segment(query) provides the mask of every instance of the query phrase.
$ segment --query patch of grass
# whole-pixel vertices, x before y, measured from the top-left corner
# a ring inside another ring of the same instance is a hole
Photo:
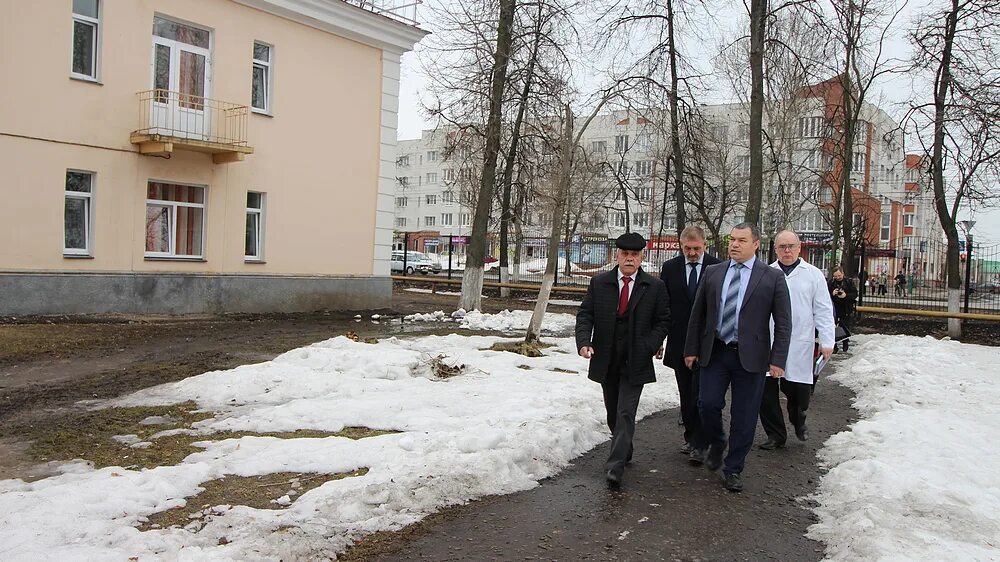
[[[177,526],[186,527],[193,524],[196,530],[204,526],[206,519],[214,513],[213,507],[225,505],[240,505],[260,509],[283,509],[292,504],[281,505],[273,501],[287,495],[292,502],[303,494],[327,482],[344,478],[362,476],[368,472],[368,468],[362,468],[352,472],[329,474],[285,472],[249,477],[231,475],[200,484],[203,490],[196,495],[188,498],[184,506],[173,508],[151,515],[147,521],[137,526],[140,531]],[[219,544],[226,544],[229,539],[222,537]]]
[[[539,342],[531,342],[531,343],[520,341],[515,342],[499,342],[493,345],[489,350],[515,353],[529,357],[540,357],[544,356],[541,350],[552,346]]]
[[[438,355],[430,359],[430,366],[432,371],[436,377],[444,379],[450,378],[462,374],[465,370],[467,366],[463,364],[453,365],[446,364],[444,360],[448,357],[444,355]]]
[[[11,432],[32,441],[27,454],[35,461],[42,462],[82,458],[93,462],[96,467],[119,466],[130,468],[149,468],[180,463],[185,457],[203,449],[193,446],[194,442],[213,441],[250,436],[285,438],[320,438],[333,436],[359,439],[396,432],[362,427],[346,427],[340,432],[312,430],[298,430],[290,432],[251,432],[231,431],[193,435],[184,433],[150,439],[152,435],[166,430],[190,428],[193,423],[214,417],[213,412],[198,412],[196,403],[186,402],[178,405],[110,408],[63,416],[43,425],[33,425],[11,428]],[[112,439],[116,435],[136,435],[137,441],[151,441],[152,445],[145,448],[136,448]],[[140,421],[153,416],[168,418],[168,423],[141,425]]]

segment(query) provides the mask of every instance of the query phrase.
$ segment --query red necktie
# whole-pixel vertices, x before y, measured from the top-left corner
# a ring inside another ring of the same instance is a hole
[[[620,295],[617,314],[620,316],[624,316],[628,306],[629,298],[629,285],[631,278],[627,276],[622,277],[623,286],[621,290]]]

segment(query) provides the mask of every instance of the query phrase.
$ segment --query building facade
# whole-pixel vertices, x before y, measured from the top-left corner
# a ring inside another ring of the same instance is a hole
[[[399,58],[425,34],[412,21],[338,0],[180,0],[21,2],[2,0],[0,7],[1,70],[9,79],[0,91],[0,156],[8,173],[0,209],[0,314],[97,313],[178,313],[238,311],[282,311],[381,306],[389,302]]]
[[[853,235],[871,248],[917,244],[915,236],[932,236],[935,231],[933,199],[927,188],[916,182],[910,159],[904,154],[901,127],[886,111],[867,103],[862,106],[849,170],[837,156],[841,151],[844,117],[840,81],[836,78],[804,88],[789,100],[780,100],[765,111],[766,149],[762,227],[767,236],[789,227],[802,235],[805,259],[823,269],[840,259],[828,249],[834,233],[833,212],[845,174],[851,187]],[[591,175],[574,179],[574,189],[581,192],[568,207],[575,241],[614,238],[627,230],[641,233],[649,240],[654,262],[676,253],[676,207],[666,164],[670,153],[665,110],[613,111],[595,118],[580,141]],[[743,219],[748,195],[749,171],[749,111],[744,104],[699,105],[697,115],[688,120],[685,154],[689,193],[685,194],[687,222],[717,227],[720,251],[729,228]],[[472,205],[461,197],[463,179],[473,177],[481,163],[449,157],[449,134],[439,131],[425,131],[420,139],[400,142],[400,159],[397,163],[396,232],[420,232],[416,249],[438,248],[449,235],[461,237],[471,231]],[[544,241],[551,224],[551,210],[540,197],[524,207],[520,219],[522,259],[544,254]],[[536,245],[538,253],[524,256]],[[493,209],[494,222],[500,211]]]

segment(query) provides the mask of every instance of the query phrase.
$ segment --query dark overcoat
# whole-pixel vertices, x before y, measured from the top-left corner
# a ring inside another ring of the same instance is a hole
[[[669,311],[665,286],[660,280],[644,272],[639,268],[629,301],[628,312],[629,333],[626,372],[633,385],[655,382],[653,357],[665,337],[669,321]],[[619,295],[618,282],[618,266],[609,271],[592,278],[585,297],[577,313],[575,330],[577,349],[587,346],[594,348],[594,354],[590,361],[588,377],[592,380],[603,383],[610,366]]]
[[[684,366],[683,357],[684,347],[693,299],[688,293],[687,287],[689,272],[687,259],[683,254],[664,262],[660,277],[666,286],[670,313],[670,322],[667,335],[666,348],[663,361],[665,365],[675,368]],[[706,253],[703,257],[701,270],[699,278],[699,284],[708,266],[719,263],[719,259]]]

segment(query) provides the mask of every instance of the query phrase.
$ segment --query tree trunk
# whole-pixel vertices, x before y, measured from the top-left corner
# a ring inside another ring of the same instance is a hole
[[[666,0],[668,37],[668,48],[670,63],[670,73],[671,85],[669,98],[671,147],[671,158],[674,176],[674,198],[676,209],[676,233],[679,239],[681,233],[686,226],[686,212],[684,198],[684,168],[683,155],[681,149],[679,127],[679,96],[678,92],[679,84],[679,78],[677,68],[677,56],[674,31],[674,23],[673,0]]]
[[[573,135],[574,133],[573,114],[571,109],[567,103],[564,107],[565,114],[560,154],[561,158],[555,205],[548,244],[548,254],[542,283],[530,323],[525,338],[525,342],[530,343],[539,341],[541,327],[555,278],[555,273],[558,266],[558,254],[560,237],[562,230],[561,224],[567,203],[572,171],[572,158],[575,146]]]
[[[762,125],[764,92],[763,63],[766,20],[767,14],[767,0],[750,0],[750,51],[749,56],[751,71],[751,86],[749,136],[750,164],[748,201],[744,221],[759,225],[763,192],[763,148]]]
[[[536,28],[536,34],[529,60],[523,88],[520,93],[517,111],[513,125],[511,141],[508,151],[502,178],[502,185],[503,191],[501,203],[499,254],[500,280],[505,285],[509,280],[509,245],[508,234],[511,210],[511,194],[513,179],[513,175],[520,138],[520,132],[531,89],[541,37],[541,30]],[[510,297],[510,288],[501,286],[500,293],[502,297]],[[544,4],[539,3],[537,21],[541,26],[541,11]]]
[[[468,310],[477,310],[481,308],[486,237],[496,180],[497,159],[501,141],[501,123],[503,98],[512,41],[512,31],[516,0],[500,0],[496,50],[493,63],[488,119],[484,151],[484,160],[470,240],[468,246],[459,307]]]
[[[952,9],[948,16],[944,37],[941,61],[935,80],[935,108],[934,131],[931,164],[932,183],[935,196],[935,208],[948,242],[946,262],[949,312],[959,312],[961,289],[959,250],[959,241],[955,217],[948,208],[943,170],[946,110],[946,104],[952,79],[951,70],[952,52],[960,7],[959,0],[951,0]],[[948,326],[949,337],[956,339],[961,337],[962,328],[961,319],[949,319]]]

